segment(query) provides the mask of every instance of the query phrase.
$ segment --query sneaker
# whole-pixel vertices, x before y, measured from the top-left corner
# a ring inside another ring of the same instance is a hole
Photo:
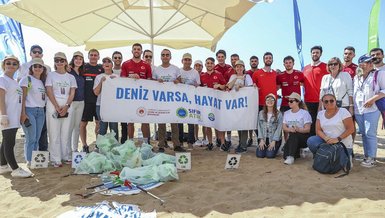
[[[83,152],[89,153],[89,146],[87,145],[83,145]]]
[[[52,165],[54,168],[62,167],[62,163],[60,162],[53,162]]]
[[[165,151],[166,150],[162,147],[159,147],[158,149],[158,153],[164,153]]]
[[[247,149],[245,148],[243,148],[239,146],[235,149],[235,152],[238,154],[242,154],[247,152]]]
[[[294,163],[294,157],[290,156],[287,156],[285,162],[284,160],[284,164],[290,165]]]
[[[179,146],[176,146],[174,149],[174,151],[179,152],[186,152],[186,151],[183,147]]]
[[[71,165],[72,164],[72,160],[66,160],[63,162],[67,165]]]
[[[31,167],[31,163],[32,162],[28,161],[26,163],[27,168],[30,168]]]
[[[205,139],[203,140],[202,141],[202,146],[207,146],[209,143],[209,141]]]
[[[221,141],[218,139],[216,139],[216,146],[219,147],[221,146]]]
[[[230,148],[232,144],[232,142],[230,141],[225,140],[225,145],[229,147]]]
[[[195,146],[199,146],[197,147],[202,146],[202,141],[198,139],[198,141],[197,139],[193,145]]]
[[[220,146],[220,150],[223,151],[228,152],[230,150],[230,146],[226,145],[227,144],[223,144]]]
[[[253,143],[253,139],[252,138],[248,139],[247,146],[247,147],[251,147]]]
[[[23,169],[19,167],[20,168],[16,168],[18,169],[12,171],[11,176],[14,177],[27,178],[32,176],[34,175],[30,172]]]
[[[207,150],[211,151],[213,149],[214,145],[212,143],[208,143],[207,147],[206,151]]]
[[[361,166],[369,168],[375,167],[375,161],[374,159],[369,157],[369,159],[368,157],[365,161],[361,162]]]
[[[2,165],[4,166],[0,166],[0,174],[4,174],[12,172],[11,166],[10,168],[8,165]]]

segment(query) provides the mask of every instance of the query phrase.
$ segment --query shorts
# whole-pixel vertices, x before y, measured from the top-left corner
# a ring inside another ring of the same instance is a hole
[[[95,117],[95,120],[99,120],[96,113],[96,103],[85,103],[85,104],[83,112],[81,121],[93,121]]]

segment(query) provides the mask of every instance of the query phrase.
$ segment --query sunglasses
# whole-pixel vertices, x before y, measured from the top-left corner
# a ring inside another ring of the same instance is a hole
[[[32,51],[33,54],[42,54],[42,51]]]
[[[340,64],[338,63],[329,63],[328,66],[338,66]]]
[[[266,101],[273,102],[276,100],[273,98],[267,98]]]
[[[292,100],[287,101],[290,103],[296,102],[300,102],[296,99]]]
[[[150,55],[145,55],[145,58],[152,58],[152,56]],[[163,54],[162,55],[163,57]]]
[[[331,104],[335,102],[335,100],[333,99],[329,99],[331,100],[324,100],[323,103],[325,104],[329,104],[330,103]]]
[[[122,59],[122,57],[120,57],[115,56],[115,57],[112,58],[116,59]]]
[[[5,65],[11,66],[9,65],[18,66],[18,63],[16,62],[6,62]]]
[[[57,63],[65,63],[66,60],[64,59],[55,59],[54,62]]]
[[[162,57],[166,57],[164,56],[168,57],[171,55],[169,54],[161,54]]]
[[[43,68],[43,66],[38,64],[34,64],[33,67],[34,68]]]

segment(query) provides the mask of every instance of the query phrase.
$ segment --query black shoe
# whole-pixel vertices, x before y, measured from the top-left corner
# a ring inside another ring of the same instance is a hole
[[[235,149],[235,152],[238,154],[246,153],[247,151],[247,149],[245,148],[243,148],[239,146]]]
[[[88,145],[84,145],[83,148],[83,152],[89,153],[89,146]]]
[[[225,141],[225,145],[229,147],[230,148],[232,144],[232,142],[230,141]]]
[[[207,145],[207,149],[205,149],[211,151],[213,149],[214,145],[211,143],[210,143]]]
[[[159,147],[158,149],[158,153],[164,153],[165,151],[166,150],[162,147]]]
[[[220,146],[220,150],[223,151],[228,152],[230,150],[230,146],[226,145],[227,144],[223,144]]]
[[[167,142],[167,140],[165,140],[165,144],[164,147],[166,148],[170,148]]]
[[[247,147],[251,147],[253,142],[253,139],[251,138],[248,140]]]
[[[216,139],[216,146],[219,147],[221,146],[221,141],[218,139]]]
[[[176,146],[174,149],[174,151],[179,152],[186,152],[186,150],[180,146]]]

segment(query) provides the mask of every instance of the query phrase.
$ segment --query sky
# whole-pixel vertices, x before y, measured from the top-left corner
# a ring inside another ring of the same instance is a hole
[[[367,53],[368,26],[370,13],[374,0],[297,0],[302,24],[303,53],[305,65],[311,62],[310,48],[315,45],[321,45],[324,51],[321,60],[325,62],[334,56],[342,58],[343,50],[346,46],[352,46],[356,48],[355,63],[360,55]],[[257,55],[260,59],[259,67],[263,67],[262,58],[263,54],[268,51],[272,52],[274,56],[274,62],[272,66],[275,69],[283,69],[283,58],[289,54],[295,58],[295,69],[301,69],[297,53],[295,40],[293,10],[293,0],[275,0],[270,3],[261,3],[256,5],[236,24],[224,35],[217,45],[217,49],[224,49],[227,53],[227,62],[230,63],[230,54],[237,53],[247,64],[250,56]],[[27,54],[31,45],[38,44],[44,48],[44,60],[48,65],[53,66],[53,54],[59,51],[65,52],[68,58],[72,57],[72,53],[79,50],[85,53],[84,46],[76,47],[69,47],[57,42],[45,33],[35,28],[22,26]],[[172,53],[172,63],[181,67],[181,57],[186,52],[192,53],[193,60],[203,60],[210,56],[215,56],[214,52],[204,48],[193,47],[188,49],[176,50],[171,49]],[[381,48],[385,46],[385,2],[382,1],[380,13],[379,34]],[[111,55],[114,50],[122,51],[124,60],[131,58],[131,44],[126,47],[100,50],[101,58]],[[164,47],[155,46],[154,59],[156,65],[160,64],[160,52]],[[150,45],[145,44],[143,49],[150,49]],[[30,59],[29,54],[26,59]]]

